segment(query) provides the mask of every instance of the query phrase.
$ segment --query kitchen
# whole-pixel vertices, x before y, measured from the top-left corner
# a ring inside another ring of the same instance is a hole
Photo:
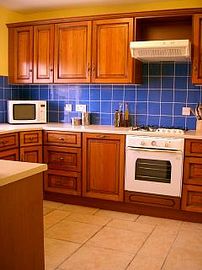
[[[47,269],[137,269],[145,269],[153,264],[153,269],[179,269],[188,265],[192,269],[200,269],[202,263],[192,248],[181,255],[186,257],[190,252],[193,257],[184,262],[178,258],[174,258],[174,251],[179,249],[178,240],[174,242],[175,237],[190,233],[200,235],[200,224],[191,224],[196,230],[185,230],[189,223],[185,222],[141,216],[140,214],[158,216],[153,207],[145,207],[141,206],[142,199],[148,205],[151,201],[164,203],[165,208],[161,208],[161,217],[174,218],[198,222],[201,221],[201,215],[196,208],[200,208],[200,176],[183,183],[185,188],[196,188],[193,198],[195,209],[187,210],[183,219],[184,211],[182,216],[177,216],[179,211],[169,208],[171,204],[163,196],[140,198],[138,212],[135,213],[133,203],[127,211],[122,204],[115,201],[122,201],[125,195],[122,188],[124,172],[125,134],[135,134],[128,128],[113,128],[115,111],[119,109],[120,103],[124,105],[128,104],[131,124],[141,126],[173,127],[185,130],[194,130],[196,126],[196,120],[194,115],[182,115],[182,109],[186,107],[195,108],[197,104],[202,102],[200,83],[192,83],[191,62],[166,62],[146,63],[142,65],[141,83],[128,83],[132,79],[137,82],[140,77],[126,79],[123,75],[118,84],[116,79],[102,78],[103,74],[92,84],[93,74],[87,84],[81,83],[78,78],[68,84],[61,80],[61,75],[67,75],[61,72],[53,79],[60,84],[39,83],[35,84],[18,82],[13,84],[8,83],[8,73],[5,68],[9,63],[5,61],[0,82],[1,130],[6,129],[6,133],[18,132],[20,137],[27,136],[32,138],[32,142],[27,140],[28,145],[20,139],[20,159],[30,156],[29,147],[33,147],[39,154],[43,146],[44,162],[49,164],[49,170],[45,181],[46,199],[60,201],[57,203],[45,201],[45,209],[50,212],[45,218],[47,222],[47,232],[49,259]],[[7,122],[6,100],[46,100],[48,105],[48,121],[53,124],[43,125],[43,135],[40,134],[41,127],[22,126],[2,124]],[[144,255],[153,253],[156,258],[155,248],[150,250],[147,242],[140,248],[146,238],[151,233],[147,241],[156,241],[155,233],[158,235],[158,229],[164,230],[168,224],[172,241],[166,244],[166,250],[159,258],[141,266]],[[186,154],[185,161],[188,166],[198,159],[196,167],[200,169],[200,132],[193,137],[194,132],[189,131],[183,135],[176,135],[173,137],[185,137],[191,145],[186,145]],[[79,113],[75,112],[77,104],[85,104],[91,115],[91,125],[86,127],[71,127],[70,122],[72,117],[79,117]],[[89,174],[95,175],[102,168],[90,168],[90,163],[95,164],[98,157],[102,161],[100,165],[105,165],[106,171],[102,170],[103,177],[110,179],[108,185],[99,182],[93,186],[93,179],[89,182]],[[31,14],[26,15],[18,14],[15,21],[11,19],[6,23],[64,17],[55,11],[54,15],[49,13],[43,15]],[[172,30],[176,27],[178,33],[182,31],[183,37],[182,24],[186,30],[185,38],[189,38],[191,31],[191,16],[186,14],[182,20],[176,20],[176,25],[171,21],[167,20]],[[152,23],[151,19],[147,20],[140,18],[137,24],[147,29],[144,33],[155,36],[155,26],[162,25],[163,21]],[[115,241],[107,242],[106,238],[112,237],[111,233],[119,236],[120,241],[125,242],[131,238],[139,244],[127,248],[121,247],[117,248],[121,243]],[[64,181],[67,176],[70,180],[67,185],[72,195],[82,193],[86,198],[79,199],[75,196],[65,196],[66,189]],[[78,227],[79,232],[86,230],[87,238],[76,239],[73,225]],[[104,230],[96,234],[101,225],[96,225],[98,221],[86,221],[87,217],[94,220],[98,215]],[[63,117],[65,104],[72,104],[72,112],[68,112],[67,118]],[[62,162],[67,162],[69,153],[72,164],[69,172]],[[97,207],[119,211],[126,211],[134,214],[119,213],[96,209]],[[137,226],[142,224],[150,226],[146,234]],[[63,202],[68,203],[82,204],[89,207],[84,208],[77,206],[63,205]],[[58,195],[53,192],[57,185],[63,185]],[[113,258],[121,257],[118,261],[106,262],[109,255]],[[200,8],[200,3],[192,6],[187,3],[186,7],[195,8]],[[68,247],[66,253],[61,251],[62,244]],[[101,267],[93,265],[97,260],[101,260]],[[171,226],[180,228],[177,232],[171,231]],[[89,258],[89,253],[94,253],[95,261]],[[131,255],[138,251],[137,256],[133,261]],[[111,160],[106,158],[108,152],[112,153]],[[97,156],[100,150],[104,152],[105,156]],[[120,165],[117,173],[114,169],[116,164]],[[67,236],[68,232],[61,233],[67,229],[73,233]],[[147,136],[145,131],[141,131],[138,136],[142,135]],[[101,147],[98,141],[107,142]],[[82,15],[77,12],[69,17]],[[168,251],[172,244],[174,245],[169,255]],[[102,28],[98,20],[95,25]],[[85,79],[89,79],[88,74],[84,73]],[[99,69],[103,72],[104,68],[101,64]],[[97,14],[89,10],[89,15]],[[12,48],[8,57],[12,58]],[[54,254],[58,254],[58,258],[52,258]],[[100,14],[110,13],[102,11],[101,7]],[[149,136],[153,137],[154,133],[150,131]],[[156,143],[155,139],[151,141],[152,145]],[[198,173],[194,167],[192,173]],[[129,194],[129,198],[134,198],[133,194]],[[56,220],[62,222],[56,226]],[[56,30],[63,31],[62,26]],[[33,135],[34,130],[40,133]],[[163,133],[163,137],[167,138],[167,134]],[[121,181],[117,187],[117,179]],[[100,191],[103,187],[107,192]],[[173,267],[178,262],[180,266]],[[59,163],[58,158],[64,159]],[[136,69],[135,76],[140,69]],[[98,198],[97,202],[91,198]],[[88,233],[91,227],[92,234]],[[80,246],[86,242],[85,247]],[[94,217],[89,217],[90,212]],[[168,5],[166,9],[173,7]],[[129,62],[133,61],[130,56]],[[63,68],[65,63],[61,62]],[[81,175],[83,182],[81,186]],[[76,253],[70,256],[77,249]],[[170,143],[166,141],[164,145]],[[168,260],[164,259],[168,255]],[[118,65],[117,69],[122,68]]]

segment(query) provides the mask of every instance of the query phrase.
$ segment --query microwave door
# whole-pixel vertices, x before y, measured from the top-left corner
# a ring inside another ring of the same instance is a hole
[[[35,104],[14,104],[13,107],[13,119],[16,120],[35,120],[36,118],[36,108]]]

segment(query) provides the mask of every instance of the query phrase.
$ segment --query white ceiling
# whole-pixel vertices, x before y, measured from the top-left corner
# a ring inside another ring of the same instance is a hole
[[[114,5],[130,3],[134,4],[137,3],[144,2],[144,3],[148,2],[152,2],[154,0],[0,0],[0,6],[3,6],[9,9],[14,11],[18,11],[35,10],[35,11],[45,9],[53,9],[65,7],[75,7],[91,5]]]

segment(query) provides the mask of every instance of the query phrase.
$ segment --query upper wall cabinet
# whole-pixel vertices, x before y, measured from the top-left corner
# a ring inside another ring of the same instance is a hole
[[[53,54],[54,32],[54,25],[41,25],[37,26],[34,26],[34,67],[33,82],[36,83],[52,83],[53,81]]]
[[[193,40],[194,52],[193,61],[192,78],[192,82],[195,84],[202,84],[202,14],[197,15],[193,16]]]
[[[70,22],[55,23],[57,24],[38,25],[25,27],[9,27],[9,78],[11,83],[106,83],[132,83],[133,75],[133,60],[130,55],[129,42],[133,40],[133,18],[124,18],[120,19],[98,20],[92,21]]]
[[[55,25],[55,63],[54,82],[59,83],[90,83],[91,59],[91,21],[83,21],[85,22],[63,23]]]
[[[133,18],[122,18],[124,19],[99,20],[93,21],[93,40],[92,63],[92,82],[107,83],[132,83],[133,61],[130,54],[129,44],[133,39]]]
[[[9,76],[10,82],[15,83],[32,83],[33,65],[32,59],[33,53],[33,27],[31,26],[25,26],[27,27],[23,27],[11,28],[9,30]]]
[[[9,81],[12,83],[53,83],[53,53],[54,31],[54,25],[40,25],[38,26],[29,26],[25,27],[9,28]]]

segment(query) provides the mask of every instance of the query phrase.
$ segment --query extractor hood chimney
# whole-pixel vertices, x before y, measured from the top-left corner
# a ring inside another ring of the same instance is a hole
[[[149,61],[153,62],[162,61],[190,61],[191,59],[191,42],[187,39],[185,40],[170,40],[148,41],[138,41],[130,42],[130,48],[132,57],[139,60],[143,62],[147,62]]]

